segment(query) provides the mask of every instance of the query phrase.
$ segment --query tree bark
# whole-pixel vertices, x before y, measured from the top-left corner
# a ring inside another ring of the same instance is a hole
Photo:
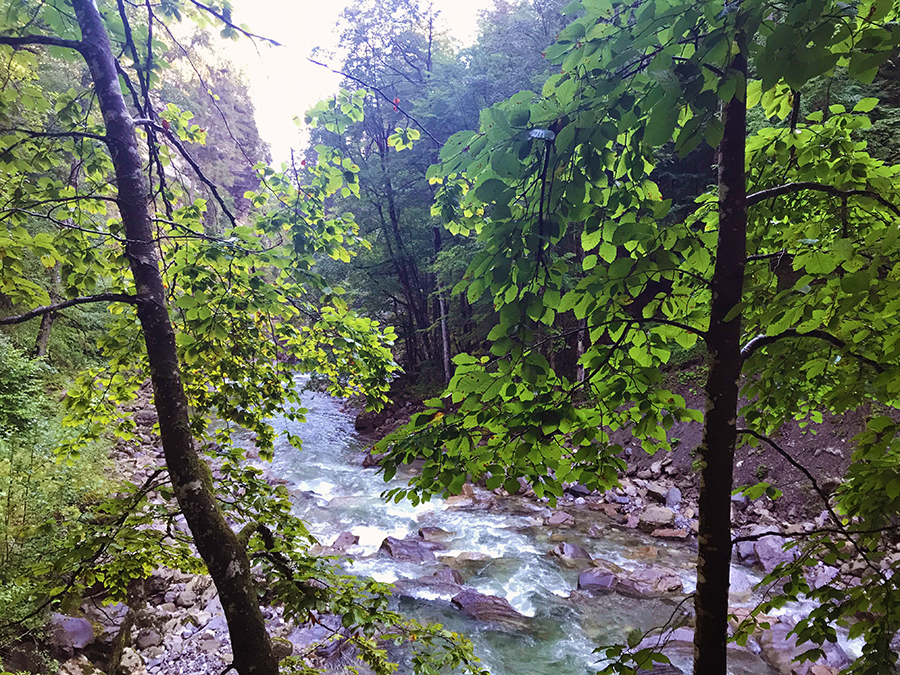
[[[81,51],[89,67],[107,132],[107,142],[114,165],[119,208],[127,239],[125,252],[135,281],[138,314],[145,340],[166,463],[179,505],[184,513],[196,546],[216,585],[229,627],[235,668],[240,675],[277,675],[278,667],[259,606],[246,551],[226,522],[216,500],[209,468],[196,451],[190,429],[188,404],[182,383],[173,327],[170,320],[148,204],[149,194],[133,120],[122,94],[108,35],[94,0],[73,0],[72,4],[82,33]]]
[[[707,339],[709,369],[706,390],[707,402],[703,440],[700,447],[701,475],[699,514],[697,587],[695,599],[696,625],[694,640],[694,675],[725,675],[727,660],[727,626],[731,539],[730,496],[733,480],[733,463],[737,434],[736,424],[741,366],[740,342],[741,316],[727,317],[742,299],[746,246],[747,209],[745,167],[746,108],[744,92],[738,92],[723,108],[724,135],[719,147],[719,224],[716,261],[711,287],[712,293],[710,324]],[[746,60],[741,53],[732,62],[731,69],[746,75]]]

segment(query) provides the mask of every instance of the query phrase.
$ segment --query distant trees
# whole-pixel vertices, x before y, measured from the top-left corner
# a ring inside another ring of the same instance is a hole
[[[314,134],[314,142],[337,146],[360,167],[361,203],[348,203],[374,248],[354,261],[346,285],[357,303],[396,326],[403,349],[403,365],[421,380],[439,382],[450,379],[450,355],[483,341],[492,321],[486,308],[472,307],[463,295],[451,299],[449,292],[473,252],[468,242],[447,232],[433,207],[435,188],[425,177],[426,170],[436,159],[440,144],[454,133],[475,123],[482,107],[497,102],[524,82],[547,73],[540,53],[564,24],[559,2],[514,5],[499,4],[483,17],[479,42],[459,51],[441,30],[440,16],[416,2],[396,0],[368,0],[351,5],[343,15],[341,46],[348,53],[341,67],[350,84],[367,88],[365,120],[348,126],[338,137],[322,130]],[[403,152],[409,135],[422,138]]]
[[[726,673],[733,456],[738,443],[764,443],[786,454],[772,436],[787,418],[816,419],[825,410],[837,413],[867,405],[897,407],[900,384],[900,326],[896,325],[900,171],[869,156],[855,134],[867,128],[876,100],[867,98],[802,117],[800,89],[843,68],[852,78],[869,83],[899,44],[894,3],[882,2],[702,3],[584,0],[566,8],[576,16],[545,54],[559,68],[537,93],[525,90],[481,112],[480,128],[450,137],[429,177],[441,185],[437,200],[452,232],[477,234],[479,249],[457,289],[473,302],[486,297],[500,319],[489,333],[490,355],[460,354],[450,387],[406,428],[384,442],[389,477],[400,463],[424,457],[426,466],[407,491],[415,495],[458,491],[465,480],[487,475],[487,486],[517,492],[522,478],[541,496],[559,497],[566,482],[608,489],[625,463],[609,433],[627,429],[649,453],[671,449],[667,431],[676,420],[703,420],[694,671],[697,675]],[[897,426],[890,415],[873,415],[859,438],[849,481],[827,505],[832,521],[827,531],[811,538],[795,568],[777,570],[792,579],[775,605],[803,592],[823,602],[795,632],[813,645],[808,657],[833,636],[835,620],[866,640],[865,654],[854,672],[887,672],[898,658],[888,645],[900,626],[893,575],[880,565],[892,546],[900,489]],[[716,187],[675,213],[652,179],[660,147],[684,157],[702,145],[716,150]],[[707,366],[705,411],[689,410],[681,397],[666,389],[662,372],[675,350],[704,354]],[[823,557],[831,562],[853,560],[869,566],[863,583],[812,590],[803,578],[803,562]],[[576,376],[551,363],[545,348],[556,337],[586,332]],[[662,657],[645,649],[629,656],[616,648],[610,671],[633,672]],[[764,120],[762,129],[748,136],[748,111]],[[757,496],[773,486],[761,484],[748,490]],[[737,403],[741,393],[752,402],[742,410]]]

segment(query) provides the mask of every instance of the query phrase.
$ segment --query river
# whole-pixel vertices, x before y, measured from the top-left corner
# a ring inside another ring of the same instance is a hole
[[[366,443],[355,434],[353,416],[342,408],[341,401],[317,392],[304,392],[303,401],[309,412],[303,425],[276,420],[276,428],[288,428],[303,438],[302,452],[283,442],[277,447],[271,471],[305,497],[298,500],[297,510],[321,544],[328,545],[343,531],[359,536],[359,544],[347,550],[354,561],[349,571],[390,582],[421,577],[450,564],[462,574],[466,585],[480,592],[506,598],[517,611],[532,619],[533,631],[524,634],[468,619],[449,603],[451,595],[423,585],[399,600],[400,610],[422,621],[437,621],[470,637],[486,667],[495,675],[582,675],[598,671],[598,656],[592,652],[598,645],[623,642],[629,631],[661,625],[672,615],[673,601],[629,598],[616,592],[589,599],[572,591],[577,587],[578,571],[563,566],[547,552],[561,540],[581,546],[595,558],[602,558],[629,570],[652,566],[677,571],[687,592],[694,590],[694,552],[688,544],[662,541],[615,525],[600,514],[570,502],[559,506],[575,517],[575,527],[561,529],[543,524],[550,510],[546,505],[519,497],[497,498],[491,509],[462,500],[436,500],[413,507],[409,502],[386,503],[379,494],[404,480],[400,475],[387,485],[376,471],[360,466]],[[376,554],[385,537],[412,538],[423,527],[438,527],[451,533],[444,550],[435,552],[439,562],[428,566],[399,562]],[[745,650],[732,655],[732,675],[772,675],[762,659]],[[673,664],[690,673],[691,652],[687,644],[672,654]],[[732,597],[733,605],[748,605],[753,599],[747,594]],[[748,581],[759,580],[742,568],[735,572]]]

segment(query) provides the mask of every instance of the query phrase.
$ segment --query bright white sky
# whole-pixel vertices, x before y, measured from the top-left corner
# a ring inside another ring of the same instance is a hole
[[[326,54],[337,46],[336,23],[341,12],[350,0],[233,0],[235,23],[247,25],[252,32],[279,41],[284,47],[259,46],[259,52],[246,38],[234,43],[223,41],[219,42],[229,59],[245,70],[256,110],[256,120],[263,139],[269,143],[276,166],[290,157],[290,148],[301,146],[301,132],[292,120],[338,89],[340,77],[305,60],[316,46],[323,48]],[[434,0],[434,7],[440,11],[439,18],[450,34],[462,44],[470,44],[476,38],[478,14],[492,4],[492,0]],[[319,59],[339,67],[339,58],[330,59],[326,57]]]

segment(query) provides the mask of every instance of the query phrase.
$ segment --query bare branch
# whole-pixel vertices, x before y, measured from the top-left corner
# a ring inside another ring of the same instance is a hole
[[[189,1],[198,8],[210,14],[223,22],[226,26],[239,33],[253,40],[260,40],[275,46],[283,46],[282,44],[270,38],[252,33],[240,26],[235,24],[227,18],[220,12],[215,9],[196,0]]]
[[[875,192],[867,190],[842,190],[830,185],[809,181],[803,181],[783,185],[758,191],[747,196],[747,205],[752,206],[762,201],[789,194],[805,191],[817,191],[840,197],[858,196],[867,197],[875,200],[891,210],[895,215],[900,216],[900,208]]]
[[[64,309],[68,307],[84,304],[104,302],[120,302],[130,304],[136,304],[137,300],[136,296],[118,293],[104,293],[90,296],[84,296],[64,301],[51,305],[36,308],[24,314],[0,318],[0,325],[10,325],[22,323],[39,316]]]
[[[153,121],[148,119],[135,119],[134,124],[148,127],[155,131],[160,132],[174,145],[181,155],[189,164],[198,178],[209,188],[217,202],[230,221],[233,226],[237,226],[236,218],[227,205],[219,192],[217,187],[204,173],[200,166],[193,158],[175,134]]]
[[[69,40],[51,36],[39,35],[26,35],[24,36],[0,36],[0,45],[8,45],[16,48],[34,45],[52,46],[73,49],[82,54],[85,45],[81,41]]]
[[[819,330],[814,330],[806,332],[801,332],[795,329],[789,329],[777,335],[759,335],[750,340],[741,350],[741,359],[745,362],[761,348],[786,338],[813,338],[822,340],[840,349],[846,349],[846,343],[839,338],[825,331]],[[885,366],[869,358],[849,351],[849,355],[866,364],[879,373],[884,372]]]
[[[428,138],[438,146],[443,146],[443,143],[440,141],[421,123],[400,106],[396,101],[379,88],[372,84],[341,70],[332,67],[324,63],[311,58],[306,58],[310,63],[324,68],[336,74],[358,83],[368,90],[374,92],[392,105],[411,122],[417,126]]]
[[[813,489],[823,502],[826,510],[840,532],[854,547],[870,569],[884,579],[884,575],[878,567],[874,565],[857,541],[852,535],[854,534],[847,526],[831,506],[828,495],[819,485],[816,479],[811,472],[771,439],[753,430],[738,428],[737,434],[751,436],[765,443],[777,452],[790,464],[804,475],[810,482]]]

